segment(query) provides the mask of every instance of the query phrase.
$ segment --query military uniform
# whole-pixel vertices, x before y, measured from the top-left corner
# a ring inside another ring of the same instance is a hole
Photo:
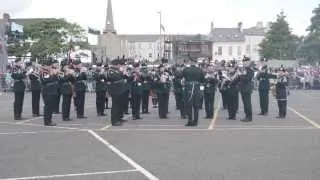
[[[269,101],[269,97],[270,83],[269,79],[273,77],[273,76],[266,71],[267,69],[267,67],[263,67],[262,71],[258,73],[256,79],[258,80],[259,84],[258,89],[259,93],[260,107],[261,111],[259,115],[267,115],[268,113]]]
[[[142,68],[142,81],[143,79],[142,86],[142,98],[141,96],[142,102],[142,113],[144,114],[148,114],[149,112],[149,98],[151,86],[151,78],[146,68]]]
[[[32,111],[33,117],[39,117],[40,115],[39,111],[40,109],[40,100],[41,88],[41,84],[40,80],[38,76],[32,73],[30,75],[29,73],[30,85],[31,85],[30,87],[32,95]]]
[[[186,96],[185,102],[186,104],[185,111],[188,117],[188,122],[185,126],[197,126],[198,122],[199,111],[201,98],[201,92],[200,92],[202,88],[200,88],[202,82],[203,84],[204,80],[204,72],[200,68],[193,65],[189,67],[184,68],[183,72],[183,76],[185,80],[185,84]]]
[[[84,116],[84,109],[85,101],[86,87],[86,83],[87,77],[85,72],[80,72],[80,70],[78,69],[76,69],[75,85],[75,102],[76,106],[77,118],[81,119],[88,118]]]
[[[70,119],[70,112],[71,102],[73,94],[73,87],[72,87],[75,82],[74,76],[70,74],[63,75],[65,76],[60,78],[61,85],[62,103],[62,115],[63,121],[69,121],[73,119]]]
[[[181,82],[183,78],[183,74],[182,71],[178,70],[174,72],[174,76],[173,83],[175,98],[176,104],[176,109],[179,110],[181,109],[183,101],[182,98],[182,86]]]
[[[107,81],[111,84],[109,84],[109,89],[112,99],[111,118],[111,122],[113,126],[118,126],[122,124],[121,121],[121,117],[123,110],[122,96],[126,89],[126,84],[124,80],[122,72],[116,67],[111,67],[108,71]],[[113,64],[116,65],[120,64],[121,63],[114,59]]]
[[[239,104],[239,92],[238,83],[235,78],[235,72],[231,72],[230,75],[230,79],[228,80],[226,80],[226,97],[227,101],[228,115],[229,115],[228,120],[236,120],[236,115],[238,110]]]
[[[248,122],[252,121],[252,108],[251,97],[253,90],[253,82],[252,82],[254,75],[254,71],[249,67],[245,67],[244,73],[239,76],[239,87],[243,103],[244,106],[245,118],[240,121]]]
[[[165,119],[167,118],[168,110],[169,96],[170,88],[170,84],[169,73],[164,71],[161,71],[156,78],[156,87],[157,97],[159,102],[158,110],[160,119]],[[159,68],[163,68],[162,64]]]
[[[17,120],[22,120],[21,114],[22,114],[23,109],[23,105],[25,90],[26,86],[25,85],[24,80],[26,77],[26,71],[22,70],[20,66],[15,66],[12,73],[12,77],[14,80],[14,84],[13,88],[14,94],[14,119]],[[18,62],[17,60],[16,62]]]
[[[215,96],[216,86],[218,82],[217,78],[214,73],[207,73],[206,77],[205,75],[204,86],[204,96],[205,106],[206,118],[208,118],[212,119],[214,115],[214,102]]]
[[[105,75],[100,73],[101,72],[97,72],[94,74],[94,78],[96,82],[96,90],[95,88],[96,94],[96,107],[97,115],[100,116],[105,116],[104,111],[105,107],[106,93],[107,88],[106,87],[107,79]]]
[[[134,72],[131,76],[130,78],[131,90],[132,109],[132,111],[133,120],[136,120],[141,119],[140,114],[141,99],[143,91],[142,86],[143,81],[144,81],[141,76],[139,72]]]
[[[227,109],[228,108],[227,97],[227,93],[225,88],[221,88],[223,87],[221,86],[223,81],[224,81],[225,77],[223,76],[222,71],[218,71],[218,75],[219,81],[218,87],[221,94],[222,99],[223,109]]]
[[[55,107],[53,102],[54,102],[58,93],[58,75],[54,75],[50,74],[50,72],[45,71],[41,73],[42,91],[43,98],[44,104],[44,125],[49,126],[55,126],[56,124],[52,122],[52,115]]]
[[[281,119],[286,117],[287,105],[287,97],[288,93],[287,89],[288,83],[288,79],[285,75],[281,75],[277,78],[276,85],[276,97],[278,105],[279,111],[279,115],[280,116],[276,117]],[[280,71],[285,72],[284,68],[280,68]]]

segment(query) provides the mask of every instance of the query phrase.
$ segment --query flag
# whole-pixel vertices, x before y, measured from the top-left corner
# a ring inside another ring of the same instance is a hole
[[[165,26],[164,28],[163,24],[160,25],[161,30],[165,32]]]

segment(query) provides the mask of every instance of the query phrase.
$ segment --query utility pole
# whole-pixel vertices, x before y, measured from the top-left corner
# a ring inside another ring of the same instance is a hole
[[[160,39],[159,44],[159,49],[158,56],[159,60],[162,52],[162,43],[161,45],[162,41],[162,12],[160,11],[156,13],[160,14],[159,15],[160,20],[159,29],[160,29],[159,36],[159,41]]]
[[[6,70],[6,66],[8,63],[7,45],[7,43],[6,30],[9,24],[10,17],[9,14],[4,13],[3,16],[2,20],[0,20],[0,72],[4,73]]]

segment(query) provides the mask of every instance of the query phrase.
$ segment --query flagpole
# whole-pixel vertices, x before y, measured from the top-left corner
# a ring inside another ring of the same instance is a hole
[[[158,58],[160,59],[161,52],[161,48],[162,44],[161,46],[162,36],[162,26],[161,28],[162,24],[162,13],[163,12],[159,11],[158,12],[160,18],[159,31],[160,29],[159,39],[160,39],[159,43],[159,47]]]

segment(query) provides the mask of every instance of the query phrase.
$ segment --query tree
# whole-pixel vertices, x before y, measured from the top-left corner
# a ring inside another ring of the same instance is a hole
[[[86,40],[85,30],[78,25],[73,23],[69,23],[63,19],[55,19],[53,20],[45,20],[38,23],[32,24],[24,28],[24,34],[25,38],[23,43],[19,43],[14,45],[11,50],[13,52],[31,52],[32,56],[39,58],[47,58],[51,56],[55,56],[62,53],[67,53],[70,49],[71,42],[73,46],[80,46],[83,48],[88,48],[87,38]]]
[[[301,46],[298,51],[299,52],[299,56],[310,62],[316,62],[320,60],[320,3],[313,11],[313,16],[311,19],[311,24],[308,28],[307,31],[309,31],[308,35],[304,38],[303,44]]]
[[[297,47],[299,43],[299,37],[296,36],[292,34],[285,16],[283,11],[282,11],[277,15],[277,19],[276,22],[272,22],[271,25],[270,29],[267,33],[266,37],[259,46],[260,46],[260,48],[259,52],[261,56],[266,58],[269,59],[283,59],[287,60],[291,59],[295,59],[295,54]]]

